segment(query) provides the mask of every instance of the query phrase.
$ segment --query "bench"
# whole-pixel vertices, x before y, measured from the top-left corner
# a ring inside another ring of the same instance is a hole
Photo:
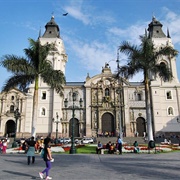
[[[101,150],[101,154],[104,154],[104,152],[108,152],[110,150],[102,148]]]

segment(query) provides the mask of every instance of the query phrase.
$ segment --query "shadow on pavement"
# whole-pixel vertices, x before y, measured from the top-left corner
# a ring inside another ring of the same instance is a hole
[[[39,179],[39,177],[30,175],[31,174],[20,173],[22,172],[16,172],[5,170],[2,171],[8,173],[15,175],[22,176],[26,176],[31,178],[32,179]],[[12,178],[13,180],[13,177]]]

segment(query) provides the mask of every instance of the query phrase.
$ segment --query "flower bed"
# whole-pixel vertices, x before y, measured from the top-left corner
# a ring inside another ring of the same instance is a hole
[[[154,148],[150,148],[150,149],[146,146],[144,146],[140,145],[139,148],[140,152],[145,153],[149,152],[149,151],[164,152],[168,152],[174,150],[180,150],[180,147],[170,147],[172,148],[164,146],[159,146]],[[123,146],[123,152],[134,152],[134,146]]]
[[[70,150],[71,146],[62,146],[62,147],[64,150],[66,152]],[[74,146],[77,148],[79,148],[85,146],[84,144],[80,144],[78,145]]]

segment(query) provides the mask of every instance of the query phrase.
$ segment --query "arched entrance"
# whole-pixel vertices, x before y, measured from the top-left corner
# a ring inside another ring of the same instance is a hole
[[[136,129],[139,134],[139,136],[143,136],[143,133],[146,132],[146,128],[145,119],[141,117],[138,117],[136,121]]]
[[[103,113],[102,120],[102,132],[104,133],[107,132],[111,134],[109,135],[115,136],[115,124],[113,115],[109,113],[105,113],[104,115]]]
[[[15,133],[15,122],[12,120],[8,120],[6,123],[5,130],[5,135],[4,133],[5,137],[8,133],[8,137],[14,137]]]
[[[79,133],[79,124],[78,119],[74,118],[74,137],[79,137],[80,136]],[[72,135],[72,129],[73,117],[70,121],[69,126],[69,137],[73,136]]]

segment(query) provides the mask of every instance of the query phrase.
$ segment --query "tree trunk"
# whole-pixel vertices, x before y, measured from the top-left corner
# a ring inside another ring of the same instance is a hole
[[[153,136],[152,123],[151,109],[150,98],[150,93],[149,80],[147,75],[146,74],[144,79],[145,81],[145,97],[146,101],[145,99],[146,105],[146,113],[147,125],[148,141],[149,142],[150,140],[154,140]]]
[[[35,80],[34,94],[33,99],[33,104],[32,119],[32,126],[31,135],[35,137],[36,137],[36,129],[37,115],[37,111],[38,97],[38,76]]]

